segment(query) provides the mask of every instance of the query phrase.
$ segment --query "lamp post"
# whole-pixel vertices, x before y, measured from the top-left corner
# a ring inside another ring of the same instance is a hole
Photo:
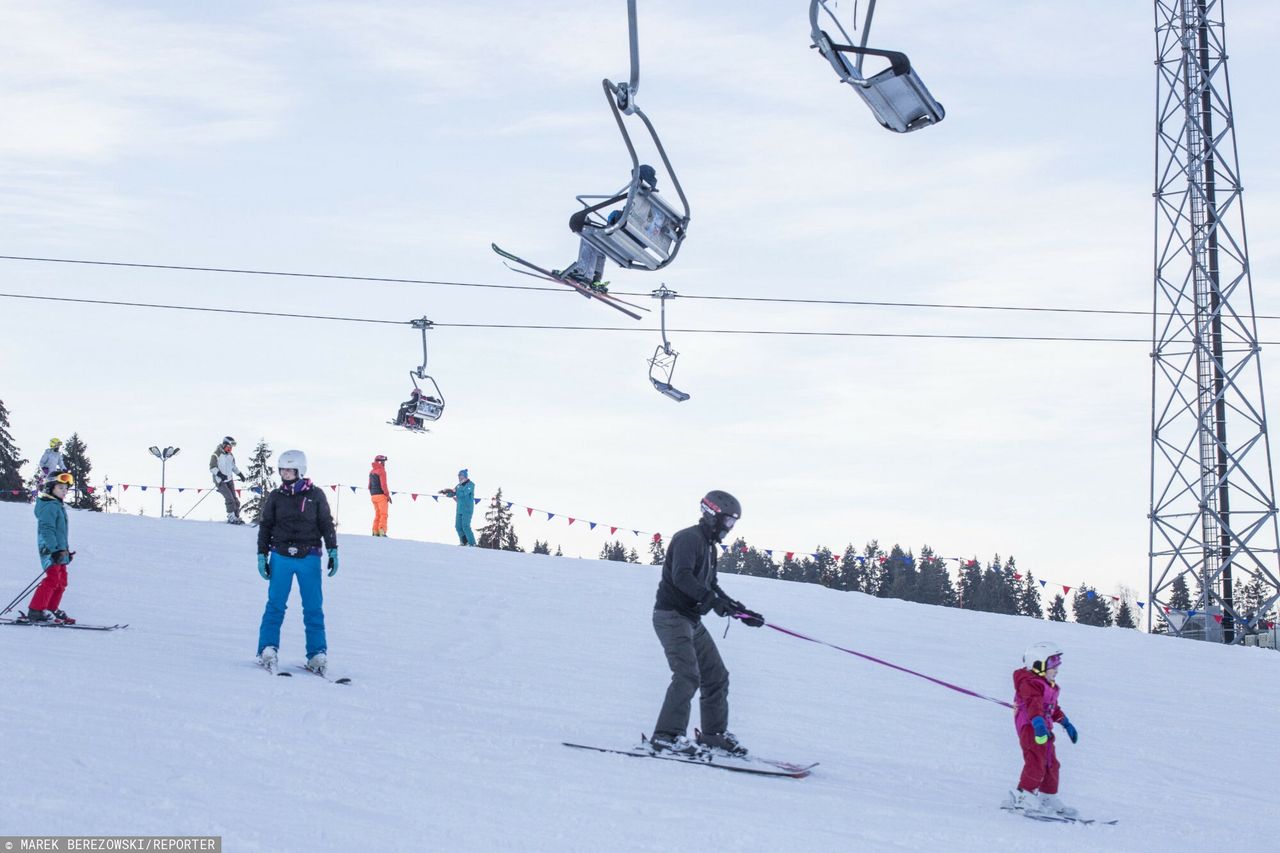
[[[161,501],[161,518],[165,517],[166,464],[168,459],[180,452],[180,448],[171,446],[165,447],[162,451],[158,446],[153,446],[148,449],[156,458],[160,459],[162,466]]]

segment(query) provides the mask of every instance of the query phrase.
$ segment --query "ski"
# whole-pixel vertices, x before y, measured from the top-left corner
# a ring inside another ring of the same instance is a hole
[[[1028,819],[1043,822],[1089,825],[1118,825],[1118,819],[1109,820],[1074,817],[1064,815],[1032,812],[1022,812],[1012,808],[1002,806],[1002,810],[1018,814]]]
[[[303,665],[295,665],[297,669],[320,677],[331,683],[337,684],[348,685],[353,681],[348,677],[331,678],[327,674],[314,671]]]
[[[757,775],[790,778],[804,778],[810,775],[812,766],[793,765],[789,768],[765,762],[758,762],[759,766],[751,766],[750,759],[737,759],[723,758],[705,753],[690,757],[655,753],[643,747],[638,747],[628,750],[610,748],[566,742],[561,742],[567,747],[628,756],[672,761],[718,768],[730,771]]]
[[[821,762],[815,762],[808,764],[801,764],[749,755],[736,758],[726,753],[712,749],[710,755],[733,760],[739,760],[766,764],[777,768],[795,772],[811,770]],[[698,742],[701,738],[701,731],[695,728],[695,737]],[[642,734],[642,742],[647,742],[647,737]]]
[[[649,310],[610,295],[607,291],[598,291],[536,265],[504,250],[494,243],[491,248],[500,256],[528,268],[527,270],[521,270],[506,264],[511,271],[532,276],[570,287],[585,297],[597,300],[637,320],[642,320],[641,316],[624,306],[644,311]]]
[[[77,623],[32,622],[27,620],[0,619],[0,625],[27,626],[41,628],[55,628],[100,631],[112,631],[128,627],[128,624],[102,625],[97,625]]]

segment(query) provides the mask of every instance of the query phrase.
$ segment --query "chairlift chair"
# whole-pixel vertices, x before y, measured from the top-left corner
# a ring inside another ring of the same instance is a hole
[[[638,37],[635,0],[628,0],[631,70],[628,82],[614,84],[609,78],[602,81],[604,92],[632,161],[631,177],[627,184],[611,195],[580,195],[576,197],[583,208],[570,217],[570,227],[585,243],[625,268],[651,271],[663,268],[674,259],[685,236],[690,218],[688,201],[653,124],[636,103],[639,81]],[[641,163],[623,118],[623,114],[639,116],[649,134],[680,201],[681,209],[677,210],[658,194],[656,171],[653,166]]]
[[[653,296],[660,299],[662,344],[658,346],[649,362],[649,378],[655,389],[665,396],[678,402],[690,400],[690,394],[672,386],[672,379],[678,355],[672,348],[667,338],[665,327],[665,302],[669,299],[674,298],[679,294],[668,289],[665,284],[653,292]]]
[[[434,324],[424,317],[410,321],[413,328],[421,330],[423,347],[423,360],[421,365],[409,371],[409,375],[414,388],[410,400],[403,404],[400,411],[408,417],[401,418],[399,415],[393,424],[415,431],[423,431],[421,421],[435,421],[440,419],[444,411],[445,401],[437,382],[426,371],[428,360],[426,333]],[[430,383],[429,388],[425,389],[419,383],[420,379],[424,383]],[[411,402],[414,409],[410,412],[404,411]]]
[[[836,43],[818,24],[819,7],[828,14],[846,41],[853,41],[827,5],[827,0],[812,0],[810,10],[813,45],[832,66],[843,82],[848,83],[865,101],[880,124],[891,131],[903,133],[921,129],[940,122],[945,116],[945,109],[931,94],[911,65],[909,58],[903,52],[873,49],[866,46],[876,0],[870,0],[859,45]],[[889,60],[889,67],[868,78],[862,74],[863,58],[869,55]]]

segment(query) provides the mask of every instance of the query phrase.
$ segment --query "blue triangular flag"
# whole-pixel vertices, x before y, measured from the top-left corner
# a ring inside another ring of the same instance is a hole
[[[1145,602],[1138,601],[1137,604],[1140,608],[1144,608],[1145,606]]]
[[[139,487],[142,491],[146,491],[148,487],[149,486],[141,485],[143,486],[139,486]]]
[[[555,516],[555,514],[550,512],[547,512],[547,519],[548,521],[552,520]]]
[[[1092,599],[1096,597],[1096,594],[1094,590],[1088,590],[1085,596],[1089,599]]]
[[[439,498],[439,495],[431,495],[431,497],[434,501],[438,502]]]
[[[512,502],[506,502],[506,509],[510,510],[512,508],[513,504]]]
[[[353,494],[357,491],[357,487],[353,485],[349,487]]]
[[[1044,586],[1045,587],[1047,582],[1044,580],[1040,580],[1039,582],[1043,589]]]
[[[473,499],[475,504],[478,505],[481,503],[481,499]]]
[[[594,530],[597,525],[597,523],[593,522],[588,522],[590,530]]]

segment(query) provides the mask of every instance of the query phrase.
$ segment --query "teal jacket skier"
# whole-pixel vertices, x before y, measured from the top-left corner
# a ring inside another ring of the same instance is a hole
[[[460,541],[459,545],[468,546],[476,546],[476,540],[471,525],[475,505],[474,496],[474,484],[468,479],[468,469],[461,469],[458,473],[459,484],[456,489],[447,489],[440,492],[455,499],[456,505],[455,527]]]

